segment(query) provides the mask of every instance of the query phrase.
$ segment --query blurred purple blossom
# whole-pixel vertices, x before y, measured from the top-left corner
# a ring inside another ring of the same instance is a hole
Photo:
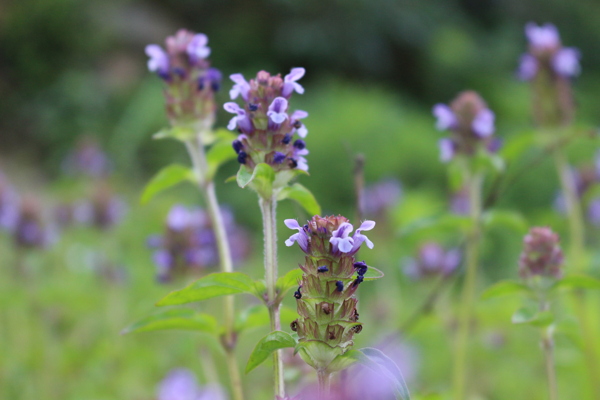
[[[372,216],[381,216],[398,204],[402,195],[402,187],[399,181],[393,178],[387,178],[364,188],[362,195],[362,204],[365,215]]]
[[[208,385],[203,388],[198,384],[194,373],[187,369],[179,368],[171,371],[163,380],[160,384],[157,391],[157,400],[226,400],[227,397],[221,388],[215,385]]]
[[[433,276],[437,276],[448,277],[456,271],[461,262],[461,254],[459,250],[454,248],[445,251],[439,244],[432,242],[421,245],[418,251],[417,257],[408,261],[405,266],[405,274],[413,279],[420,279]]]
[[[91,136],[83,135],[77,142],[72,152],[64,160],[62,166],[63,171],[69,175],[82,175],[97,178],[108,175],[112,168],[112,163],[106,154],[101,148],[96,139]]]

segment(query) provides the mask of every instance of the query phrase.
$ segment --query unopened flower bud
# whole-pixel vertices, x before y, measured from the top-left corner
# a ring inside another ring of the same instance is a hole
[[[524,247],[519,260],[519,274],[524,280],[535,276],[551,277],[549,278],[560,279],[562,276],[563,259],[564,261],[563,253],[559,244],[559,236],[547,227],[533,227],[524,238],[523,243]]]

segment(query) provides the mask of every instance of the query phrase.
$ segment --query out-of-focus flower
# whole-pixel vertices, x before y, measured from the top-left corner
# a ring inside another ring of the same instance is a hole
[[[448,277],[456,271],[461,261],[461,254],[459,250],[454,248],[449,250],[446,250],[436,243],[430,242],[424,244],[420,247],[416,258],[409,260],[405,267],[405,273],[410,277],[414,279],[420,279],[435,276]]]
[[[450,105],[438,104],[433,107],[433,113],[437,120],[436,127],[440,130],[449,130],[451,137],[440,139],[439,144],[441,161],[447,162],[460,154],[469,156],[474,155],[480,148],[492,154],[498,151],[499,142],[492,136],[495,130],[495,116],[480,96],[472,91],[466,91],[459,94]]]
[[[307,171],[308,165],[305,156],[309,153],[303,140],[293,140],[293,136],[297,133],[300,138],[305,138],[308,132],[301,120],[308,116],[307,112],[301,110],[289,111],[289,99],[294,92],[303,93],[305,89],[297,82],[305,73],[304,68],[293,68],[291,72],[282,79],[280,75],[272,76],[267,71],[260,71],[255,78],[248,81],[240,74],[234,74],[229,77],[235,83],[229,94],[233,100],[241,96],[245,104],[241,107],[235,102],[225,103],[224,109],[235,116],[229,122],[228,129],[232,130],[236,129],[240,134],[237,140],[233,144],[233,149],[238,155],[238,161],[251,170],[259,163],[266,163],[272,166],[276,172],[297,169]]]
[[[519,274],[523,279],[527,279],[536,276],[550,277],[556,279],[560,279],[563,273],[562,269],[564,259],[562,250],[559,244],[559,236],[547,227],[533,227],[524,238],[523,243],[524,247],[519,260]]]
[[[83,135],[77,142],[74,149],[64,160],[62,166],[63,171],[70,175],[81,175],[96,178],[105,176],[109,174],[112,168],[111,162],[94,137],[87,135]]]
[[[158,387],[157,396],[157,400],[226,400],[227,397],[221,388],[215,385],[208,385],[203,388],[198,384],[194,373],[187,369],[179,368],[171,371],[163,380]]]
[[[365,188],[362,194],[363,197],[362,202],[365,214],[371,216],[381,216],[388,210],[398,204],[402,195],[402,188],[400,182],[397,180],[392,178],[388,178],[366,187]]]
[[[306,363],[318,370],[325,370],[338,355],[343,354],[352,344],[353,335],[362,331],[362,324],[358,322],[358,313],[356,308],[358,300],[354,295],[369,267],[363,262],[357,262],[354,257],[363,242],[373,249],[373,243],[361,232],[372,229],[376,224],[372,221],[364,221],[351,238],[352,226],[345,217],[339,216],[320,217],[315,215],[306,225],[300,226],[296,220],[284,220],[288,228],[299,231],[286,241],[286,245],[291,246],[295,241],[306,254],[304,264],[300,265],[303,275],[298,289],[295,293],[299,318],[292,323],[292,330],[297,332],[301,346],[298,353]]]
[[[153,235],[149,237],[147,242],[148,246],[155,249],[153,259],[157,269],[157,279],[161,282],[169,282],[175,275],[198,271],[217,265],[219,261],[216,240],[210,220],[204,211],[198,208],[190,209],[182,205],[173,205],[167,216],[165,231],[163,235]],[[239,263],[246,259],[250,251],[250,242],[247,232],[235,223],[231,210],[225,207],[220,207],[227,234],[231,245],[233,263]]]
[[[0,173],[0,230],[13,231],[16,225],[19,214],[19,198],[16,192],[2,173]]]
[[[57,233],[51,225],[47,225],[43,220],[42,211],[37,201],[32,197],[25,197],[21,202],[18,216],[14,227],[12,231],[14,239],[16,245],[23,248],[44,248],[54,243],[57,239]]]
[[[454,214],[463,215],[468,215],[470,211],[470,203],[468,189],[466,187],[453,193],[450,198],[450,209]]]
[[[209,40],[205,34],[195,33],[182,29],[166,39],[166,50],[155,44],[147,45],[145,51],[149,57],[148,68],[151,72],[155,72],[165,83],[165,94],[167,114],[172,126],[186,127],[195,132],[205,132],[211,128],[215,121],[216,104],[214,100],[214,93],[220,89],[221,81],[221,74],[219,70],[210,67],[210,63],[207,59],[211,51],[207,45]]]
[[[570,172],[575,183],[576,192],[577,196],[580,200],[585,199],[587,202],[587,216],[586,220],[593,225],[600,226],[600,197],[591,197],[589,194],[594,186],[600,184],[600,169],[597,167],[600,162],[600,151],[596,156],[595,165],[584,165],[578,168],[571,167]],[[554,201],[554,207],[560,214],[566,214],[567,210],[566,202],[563,192],[558,192]]]

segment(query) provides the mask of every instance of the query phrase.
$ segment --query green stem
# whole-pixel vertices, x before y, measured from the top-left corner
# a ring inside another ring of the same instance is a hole
[[[549,400],[558,400],[558,396],[557,383],[554,359],[554,347],[552,327],[542,327],[541,345],[544,352],[546,373],[548,381]],[[540,301],[540,311],[549,311],[549,303],[546,301]]]
[[[267,291],[267,306],[269,311],[271,331],[276,331],[281,329],[279,303],[276,298],[276,285],[278,273],[277,256],[276,210],[277,202],[274,196],[267,198],[259,197],[259,205],[262,213],[264,237],[264,253],[265,279]],[[273,351],[274,385],[274,391],[276,396],[285,397],[285,392],[283,370],[282,354],[281,350]]]
[[[207,211],[211,220],[216,240],[220,263],[221,272],[233,272],[233,266],[229,242],[221,212],[216,195],[214,182],[205,180],[205,173],[207,170],[207,164],[203,145],[199,134],[195,140],[186,141],[186,146],[192,160],[196,177],[206,201]],[[235,305],[233,296],[224,296],[224,313],[225,335],[222,345],[225,351],[226,358],[234,400],[244,400],[243,389],[238,364],[235,356],[236,338],[234,323],[235,323]]]
[[[469,171],[467,183],[469,191],[470,211],[470,216],[473,226],[467,237],[466,244],[466,273],[464,285],[462,290],[461,303],[460,307],[454,361],[453,383],[454,397],[455,400],[464,400],[466,392],[468,351],[469,347],[470,325],[472,317],[475,297],[479,253],[480,231],[481,207],[481,189],[483,177],[479,174],[472,175]]]
[[[554,153],[555,163],[566,205],[570,236],[570,263],[575,273],[585,270],[585,242],[583,218],[575,181],[566,158],[560,147],[556,147]],[[595,342],[597,343],[596,336],[588,318],[588,307],[583,291],[574,291],[573,297],[575,312],[580,323],[584,348],[583,350],[589,379],[594,398],[600,399],[600,368],[596,354]]]
[[[329,399],[330,395],[330,377],[331,377],[330,373],[329,373],[325,371],[319,371],[317,372],[318,378],[319,396],[319,400],[325,400]]]

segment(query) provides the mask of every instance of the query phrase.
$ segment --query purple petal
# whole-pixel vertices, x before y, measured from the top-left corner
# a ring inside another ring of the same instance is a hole
[[[454,157],[455,153],[455,147],[454,143],[451,139],[447,138],[444,138],[439,140],[438,144],[440,149],[440,160],[443,162],[448,162]]]
[[[243,76],[244,75],[237,73],[239,74],[234,74],[230,75],[230,79],[235,82],[235,84],[230,91],[230,97],[233,101],[240,93],[244,100],[247,100],[248,94],[250,90],[250,86]]]
[[[296,131],[301,138],[305,138],[307,136],[308,132],[308,131],[304,124],[302,124]]]
[[[305,74],[305,69],[301,67],[296,67],[298,68],[292,68],[289,74],[288,74],[284,77],[284,81],[287,82],[293,82],[297,81],[302,78]]]
[[[273,100],[271,104],[268,108],[267,116],[276,124],[280,124],[286,120],[288,116],[286,112],[288,107],[288,103],[286,99],[282,97],[278,97]]]
[[[354,241],[353,238],[349,237],[333,237],[331,238],[330,239],[330,243],[340,251],[344,253],[346,253],[350,252],[353,248]]]
[[[350,232],[354,229],[352,225],[350,223],[344,222],[337,229],[332,232],[332,237],[341,238],[339,237],[343,238],[347,237]]]
[[[297,220],[293,219],[288,219],[284,220],[284,223],[287,227],[291,229],[295,229],[299,230],[302,229]]]
[[[299,232],[290,236],[285,242],[286,246],[290,247],[291,246],[299,239],[300,233],[301,232]]]
[[[145,52],[150,58],[148,61],[148,69],[152,72],[165,73],[169,73],[169,58],[167,54],[160,46],[155,44],[152,44],[145,47]]]
[[[435,105],[432,110],[433,115],[437,118],[436,127],[439,130],[444,130],[449,129],[456,125],[457,119],[454,113],[449,106],[440,103]]]
[[[228,102],[224,104],[223,107],[227,112],[235,114],[239,114],[241,112],[239,111],[244,111],[244,110],[240,108],[238,104],[234,102]]]
[[[538,63],[535,57],[529,54],[523,54],[520,59],[519,67],[517,71],[517,77],[521,80],[528,81],[534,78],[537,73],[538,69]]]
[[[191,59],[194,61],[207,58],[210,54],[211,51],[209,47],[206,47],[208,40],[207,36],[203,34],[196,34],[187,46],[186,50]]]
[[[376,223],[373,221],[369,220],[365,220],[356,231],[358,232],[363,231],[367,231],[371,230],[375,227]]]
[[[563,48],[554,55],[552,59],[552,65],[554,70],[557,74],[567,78],[577,76],[580,72],[581,68],[579,63],[580,53],[578,49],[572,48]]]
[[[489,137],[494,133],[495,129],[494,125],[495,115],[491,110],[487,109],[483,109],[477,114],[472,123],[472,128],[475,133],[480,137]]]
[[[195,400],[198,396],[200,394],[198,385],[195,376],[191,371],[184,369],[176,369],[169,373],[169,374],[161,383],[158,392],[157,400]]]
[[[238,117],[236,116],[234,116],[229,122],[226,129],[233,130],[235,129],[237,125],[237,121]]]
[[[190,213],[184,206],[180,205],[176,205],[171,208],[167,217],[167,226],[171,229],[175,231],[181,231],[189,226],[190,218]]]
[[[525,31],[526,35],[531,46],[537,49],[543,50],[555,48],[560,45],[560,37],[557,28],[552,24],[546,24],[542,26],[538,26],[534,23],[531,22],[526,24]]]
[[[295,110],[291,115],[291,119],[296,120],[302,119],[308,117],[309,114],[305,111],[301,110]]]

